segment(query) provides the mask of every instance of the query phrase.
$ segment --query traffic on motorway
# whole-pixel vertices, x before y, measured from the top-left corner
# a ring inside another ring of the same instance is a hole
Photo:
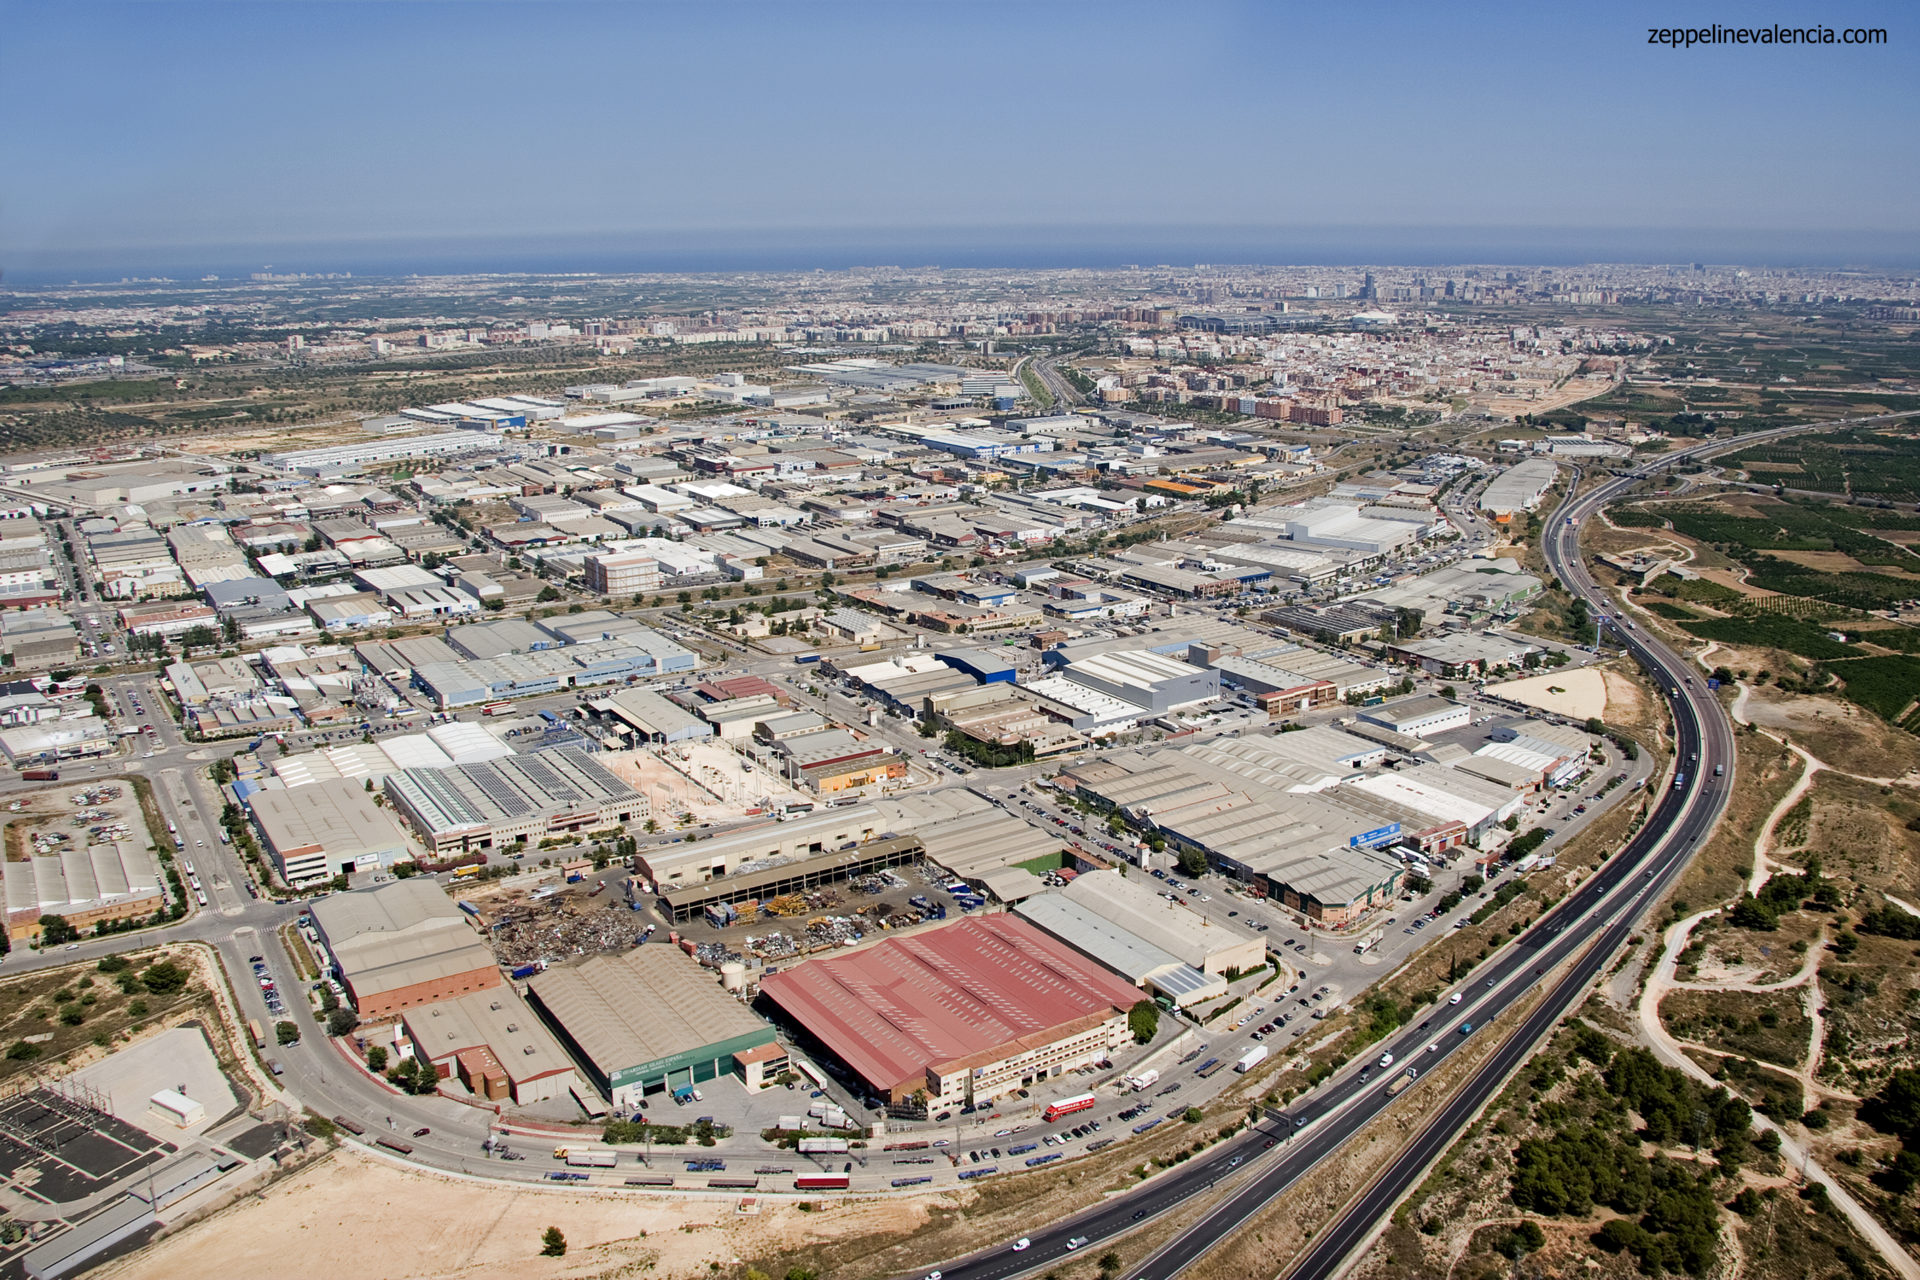
[[[1124,1272],[1128,1280],[1170,1280],[1220,1243],[1412,1089],[1397,1082],[1430,1075],[1479,1036],[1498,1034],[1500,1042],[1366,1195],[1316,1240],[1289,1273],[1300,1280],[1330,1277],[1506,1078],[1577,1001],[1717,823],[1734,778],[1732,733],[1717,703],[1685,659],[1638,628],[1610,618],[1612,636],[1658,684],[1674,717],[1675,755],[1668,777],[1637,835],[1562,903],[1476,969],[1422,1023],[1382,1042],[1284,1114],[1272,1112],[1244,1135],[1144,1183],[1137,1191],[1027,1237],[936,1268],[947,1280],[1006,1280],[1129,1233],[1145,1222],[1233,1180],[1231,1193],[1146,1260]],[[1556,514],[1546,544],[1548,566],[1602,618],[1611,610],[1578,554],[1577,520],[1628,490],[1641,477],[1629,474],[1569,499]],[[1517,1027],[1500,1023],[1503,1013],[1539,996]]]

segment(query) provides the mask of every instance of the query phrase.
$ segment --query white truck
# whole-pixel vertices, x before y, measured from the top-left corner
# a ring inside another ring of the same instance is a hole
[[[1150,1070],[1126,1077],[1125,1081],[1133,1091],[1142,1091],[1155,1085],[1160,1080],[1160,1072],[1155,1068]]]
[[[1245,1073],[1266,1059],[1270,1055],[1268,1046],[1261,1044],[1248,1049],[1239,1056],[1234,1065],[1234,1070],[1238,1073]]]

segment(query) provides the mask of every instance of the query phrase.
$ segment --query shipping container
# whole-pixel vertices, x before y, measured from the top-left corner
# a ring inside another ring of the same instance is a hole
[[[333,1119],[333,1123],[338,1127],[350,1133],[357,1135],[362,1135],[366,1132],[364,1126],[353,1120],[341,1115],[336,1115]]]
[[[849,1152],[849,1140],[836,1138],[806,1138],[799,1141],[797,1149],[801,1155],[843,1155]]]
[[[1239,1073],[1247,1072],[1265,1060],[1269,1055],[1269,1047],[1263,1044],[1248,1049],[1236,1060],[1234,1070]]]
[[[1044,1121],[1051,1124],[1064,1116],[1092,1108],[1097,1104],[1098,1098],[1094,1093],[1085,1093],[1056,1101],[1048,1106],[1043,1114]]]
[[[846,1174],[823,1174],[821,1175],[803,1175],[795,1178],[794,1185],[796,1190],[848,1190],[850,1180]]]
[[[413,1149],[410,1144],[397,1139],[385,1137],[380,1137],[375,1140],[375,1144],[403,1155],[412,1155]]]
[[[572,1167],[611,1168],[617,1166],[617,1153],[610,1151],[603,1151],[580,1149],[569,1150],[565,1162]]]

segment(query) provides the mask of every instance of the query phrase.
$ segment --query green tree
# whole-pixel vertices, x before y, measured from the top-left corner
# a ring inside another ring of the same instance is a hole
[[[43,914],[39,920],[42,945],[50,947],[63,945],[78,938],[79,932],[64,916],[56,914]]]
[[[549,1226],[542,1235],[541,1256],[554,1257],[562,1257],[566,1255],[568,1246],[564,1235],[557,1226]]]
[[[300,1040],[300,1032],[298,1027],[293,1021],[281,1020],[276,1023],[275,1029],[277,1042],[283,1046],[295,1044]]]
[[[1157,1033],[1159,1022],[1159,1009],[1152,1000],[1140,1000],[1129,1010],[1128,1021],[1129,1029],[1138,1044],[1150,1043]]]
[[[358,1026],[358,1016],[349,1008],[343,1006],[330,1011],[325,1022],[328,1035],[336,1038],[348,1034]]]
[[[161,961],[148,966],[140,975],[142,984],[151,993],[157,995],[169,995],[178,993],[185,988],[189,979],[187,971],[169,961]]]
[[[1179,869],[1183,875],[1196,878],[1204,875],[1210,868],[1204,851],[1189,847],[1184,847],[1179,851],[1177,860]]]
[[[385,1047],[380,1045],[373,1045],[367,1050],[366,1063],[370,1071],[377,1073],[385,1072],[388,1062],[388,1053]]]

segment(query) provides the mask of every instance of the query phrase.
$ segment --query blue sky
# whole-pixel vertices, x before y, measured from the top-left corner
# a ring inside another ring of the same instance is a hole
[[[1320,229],[1385,244],[1410,227],[1496,239],[1507,227],[1610,244],[1669,229],[1703,242],[1722,232],[1758,234],[1779,245],[1920,244],[1920,29],[1911,6],[1730,3],[1596,6],[1326,3],[692,3],[240,2],[0,5],[0,266],[295,251],[290,246],[611,242],[740,245],[851,236],[925,243],[1078,237],[1116,228],[1149,247],[1156,228]],[[1887,26],[1892,43],[1880,48],[1649,48],[1645,27],[1733,21]]]

